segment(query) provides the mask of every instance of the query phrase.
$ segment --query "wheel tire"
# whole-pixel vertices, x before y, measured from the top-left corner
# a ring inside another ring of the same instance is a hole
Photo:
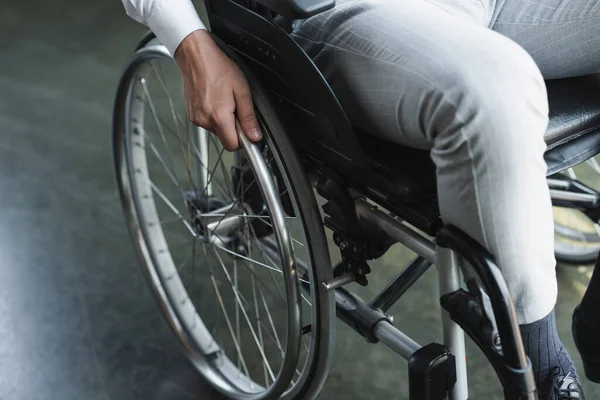
[[[132,111],[135,107],[136,85],[140,78],[144,65],[156,60],[163,61],[173,60],[166,49],[156,40],[151,40],[135,53],[122,76],[117,92],[113,117],[113,144],[114,160],[118,186],[127,226],[142,270],[164,316],[181,343],[188,357],[207,381],[228,398],[235,399],[261,399],[279,397],[285,399],[314,398],[323,385],[329,368],[334,335],[335,311],[334,294],[325,290],[321,283],[332,278],[327,244],[318,207],[312,190],[299,159],[281,121],[274,111],[268,96],[259,83],[226,47],[222,48],[235,60],[246,75],[251,86],[256,111],[263,126],[263,134],[268,144],[277,154],[278,167],[291,189],[289,194],[297,206],[297,217],[301,220],[310,260],[311,291],[312,306],[310,353],[299,377],[293,385],[287,385],[284,393],[271,392],[249,393],[223,384],[223,373],[205,354],[201,354],[177,308],[176,301],[170,296],[165,277],[160,272],[156,255],[150,241],[143,210],[141,194],[136,190],[135,173],[132,163]]]

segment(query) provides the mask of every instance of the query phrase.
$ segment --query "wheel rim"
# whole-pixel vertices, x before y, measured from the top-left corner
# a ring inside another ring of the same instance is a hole
[[[595,261],[600,251],[600,225],[595,221],[593,221],[582,212],[576,209],[560,207],[554,207],[555,247],[555,253],[558,260],[562,262],[588,264]],[[571,179],[578,180],[595,189],[600,189],[598,186],[600,171],[600,166],[595,158],[591,158],[585,162],[573,168],[567,170],[562,173],[566,175]]]
[[[235,398],[261,398],[285,391],[291,395],[306,377],[303,370],[314,356],[314,346],[311,340],[297,340],[300,352],[305,351],[296,369],[294,349],[287,343],[293,343],[300,330],[300,308],[306,309],[315,292],[309,257],[305,257],[302,284],[304,293],[286,289],[286,305],[302,303],[302,307],[297,306],[297,315],[287,319],[297,321],[287,332],[287,340],[279,335],[270,315],[262,319],[257,313],[254,327],[251,312],[270,314],[266,290],[255,290],[262,283],[255,271],[250,273],[251,296],[243,294],[239,283],[241,266],[226,267],[225,258],[247,262],[248,257],[228,247],[228,238],[232,239],[231,229],[224,229],[202,244],[206,265],[210,264],[207,257],[212,254],[223,272],[221,278],[231,284],[235,307],[233,315],[227,314],[228,300],[218,292],[219,281],[212,271],[210,279],[235,350],[235,358],[216,340],[210,329],[196,313],[191,294],[188,304],[185,296],[190,294],[181,277],[183,267],[189,265],[185,260],[178,263],[173,255],[173,246],[169,246],[164,229],[165,224],[180,223],[191,236],[202,237],[192,217],[187,217],[178,205],[169,200],[171,196],[150,178],[153,172],[148,162],[151,153],[156,164],[164,170],[164,178],[178,188],[187,208],[191,191],[183,187],[174,169],[182,164],[173,159],[173,155],[158,151],[158,142],[165,141],[165,149],[169,149],[166,129],[158,128],[165,122],[158,116],[156,100],[150,101],[149,77],[163,74],[157,72],[156,59],[167,60],[162,50],[153,61],[147,60],[139,64],[129,90],[130,106],[128,110],[129,131],[123,151],[126,155],[132,199],[138,212],[136,217],[147,245],[149,256],[155,266],[155,276],[164,290],[160,296],[171,310],[171,325],[179,331],[188,353],[201,371],[218,389]],[[272,246],[273,241],[277,242],[278,260],[287,259],[290,264],[291,247],[296,247],[304,241],[298,239],[296,228],[293,239],[288,232],[289,218],[281,218],[282,208],[278,201],[281,196],[274,196],[266,196],[269,222],[273,222],[274,232],[271,238],[254,238],[248,248]],[[240,324],[245,319],[249,330],[263,361],[261,369],[264,375],[263,383],[250,371],[252,367],[242,354],[242,336]],[[224,159],[224,152],[218,152],[214,169],[206,165],[202,169],[210,174],[194,173],[187,158],[186,174],[193,184],[195,178],[202,182],[201,174],[211,184],[202,192],[227,192],[227,182],[210,181],[210,176],[217,176],[217,164]],[[230,222],[235,225],[223,211],[236,200],[208,213],[213,220],[204,224],[204,228],[220,229]],[[278,350],[286,349],[286,355],[279,364],[269,365],[267,351],[262,344],[269,339],[268,330],[273,333],[270,337]],[[244,146],[253,171],[268,169],[255,146]],[[172,214],[170,220],[160,219],[157,203],[162,201]],[[241,210],[235,216],[247,221],[254,217],[264,219],[264,215],[249,214],[244,207],[234,207]],[[151,140],[145,124],[149,118],[156,123],[156,138]],[[187,141],[188,154],[203,154],[203,146],[194,146],[193,141]],[[265,258],[263,262],[253,262],[254,266],[266,267],[273,276],[273,261]],[[294,364],[290,386],[286,381],[285,361]],[[308,307],[308,325],[316,322],[314,308]],[[174,125],[183,125],[185,119],[173,112],[172,119]],[[262,194],[269,192],[268,183],[258,180]],[[177,108],[172,96],[166,96],[165,100],[173,110]],[[282,170],[281,161],[275,153],[271,160]],[[167,92],[165,81],[157,78],[157,83],[163,91]],[[252,236],[253,223],[245,223],[248,236]],[[280,184],[289,185],[287,177],[280,173]],[[214,151],[216,142],[212,136],[206,136]],[[273,148],[273,144],[267,139],[265,149]],[[227,169],[219,167],[224,179]],[[298,205],[294,204],[294,212],[298,215]],[[297,279],[292,286],[299,287]],[[294,274],[294,266],[290,265],[290,269]]]

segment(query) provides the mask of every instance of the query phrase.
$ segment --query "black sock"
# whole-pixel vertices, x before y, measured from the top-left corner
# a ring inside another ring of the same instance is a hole
[[[593,274],[579,307],[581,313],[584,319],[590,323],[595,325],[600,324],[600,313],[597,312],[600,308],[600,257],[595,266]]]
[[[549,315],[538,321],[528,324],[520,325],[520,328],[526,353],[532,362],[539,398],[543,399],[548,395],[554,374],[556,373],[556,367],[560,368],[560,375],[566,375],[570,373],[570,376],[578,379],[574,364],[559,338],[556,326],[554,310]]]

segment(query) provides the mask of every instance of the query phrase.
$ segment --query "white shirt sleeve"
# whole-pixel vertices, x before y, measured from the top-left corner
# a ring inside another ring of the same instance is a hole
[[[133,19],[149,27],[154,33],[160,41],[164,44],[171,54],[174,54],[176,49],[184,38],[194,31],[200,29],[206,29],[192,3],[191,0],[122,0],[127,13]]]

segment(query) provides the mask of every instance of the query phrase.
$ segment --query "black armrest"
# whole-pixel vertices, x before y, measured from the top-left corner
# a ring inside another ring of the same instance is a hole
[[[332,8],[335,6],[335,0],[253,0],[257,3],[263,5],[279,15],[289,19],[304,19],[312,16]]]

